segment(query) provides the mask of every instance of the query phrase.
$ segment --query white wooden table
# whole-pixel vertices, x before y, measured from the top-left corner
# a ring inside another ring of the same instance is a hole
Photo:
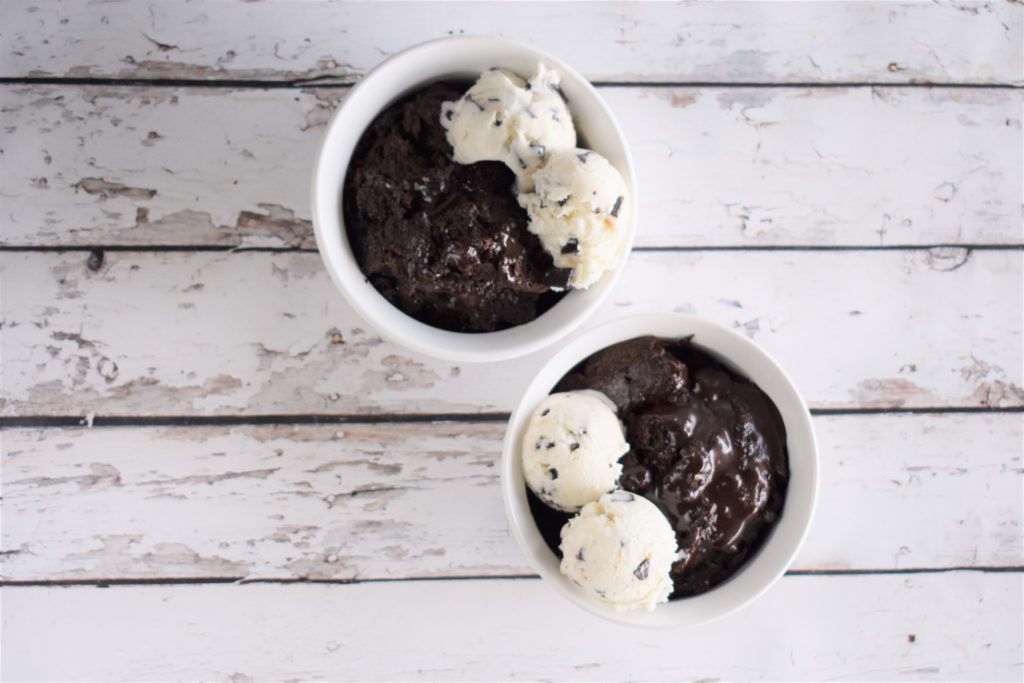
[[[4,680],[519,679],[1022,679],[1022,441],[1024,437],[1022,134],[1024,8],[1019,3],[630,5],[351,5],[322,2],[62,2],[7,0],[0,6],[0,220],[2,224],[2,676]],[[687,311],[736,327],[760,343],[789,369],[815,413],[823,466],[819,513],[794,569],[756,605],[712,626],[680,632],[640,632],[599,622],[565,603],[533,575],[509,534],[498,489],[497,463],[506,414],[549,351],[513,362],[470,367],[430,360],[383,340],[341,301],[314,252],[307,181],[324,124],[354,81],[388,54],[430,37],[495,31],[552,50],[597,83],[631,140],[642,193],[638,246],[610,302],[586,326],[636,311]]]

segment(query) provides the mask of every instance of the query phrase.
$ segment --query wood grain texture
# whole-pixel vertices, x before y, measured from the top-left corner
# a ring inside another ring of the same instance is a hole
[[[492,578],[531,573],[509,534],[497,485],[503,423],[471,420],[479,412],[507,412],[548,353],[487,367],[461,366],[416,356],[380,338],[340,300],[315,253],[168,253],[152,247],[311,249],[307,178],[324,126],[352,83],[391,53],[430,37],[493,31],[538,44],[597,81],[626,132],[639,169],[642,247],[949,246],[893,251],[648,251],[635,254],[614,296],[587,326],[634,312],[672,310],[697,313],[742,330],[780,359],[815,408],[1024,407],[1024,239],[1022,90],[983,86],[1024,84],[1024,6],[1006,3],[557,3],[452,5],[306,2],[65,2],[16,0],[0,3],[0,77],[73,82],[0,85],[0,247],[128,246],[140,251],[0,253],[0,416],[223,416],[447,413],[467,421],[379,424],[13,429],[0,431],[1,580],[27,583],[185,580],[371,580],[352,584],[3,587],[0,680],[545,679],[590,680],[777,679],[1021,680],[1024,653],[1021,413],[836,415],[814,418],[822,451],[822,493],[816,519],[794,569],[912,573],[787,576],[756,605],[723,622],[685,633],[626,631],[575,611],[538,580]]]
[[[979,89],[805,88],[758,89],[614,87],[601,90],[621,122],[635,157],[642,208],[637,243],[643,246],[679,246],[1023,244],[1021,91]],[[308,195],[309,178],[324,126],[348,89],[232,90],[201,88],[9,86],[1,89],[5,127],[0,132],[0,148],[9,168],[0,204],[5,223],[0,245],[141,245],[314,247]]]
[[[424,40],[456,34],[497,34],[534,44],[557,55],[592,80],[736,82],[932,82],[1023,83],[1021,50],[1022,12],[1012,3],[955,2],[934,7],[921,3],[731,3],[724,6],[689,3],[558,3],[528,4],[476,3],[445,11],[426,3],[222,2],[211,0],[190,3],[184,8],[174,2],[105,2],[100,7],[67,5],[49,0],[4,2],[5,36],[1,75],[91,78],[255,79],[273,81],[352,81],[393,53]]]
[[[3,432],[3,580],[21,581],[197,578],[377,579],[533,574],[508,530],[499,487],[500,454],[504,423],[310,426],[274,426],[10,430]],[[1019,414],[832,416],[815,418],[822,456],[822,492],[812,531],[794,566],[801,570],[886,570],[915,568],[1024,566],[1021,543],[1022,426]]]
[[[4,378],[1,415],[198,415],[437,413],[508,412],[548,353],[500,363],[461,366],[417,355],[382,339],[346,305],[331,284],[317,253],[155,253],[107,252],[101,263],[87,253],[3,253],[0,280],[7,295],[2,299]],[[935,407],[955,406],[1010,407],[1024,405],[1021,345],[1024,256],[1018,251],[936,249],[905,251],[837,252],[635,252],[611,299],[585,326],[634,313],[671,310],[698,314],[745,332],[781,361],[812,406],[838,408]]]
[[[168,586],[93,588],[13,588],[3,593],[4,680],[222,680],[501,680],[524,679],[593,680],[916,680],[1019,681],[1021,672],[1021,575],[957,572],[916,576],[786,577],[754,605],[722,621],[686,631],[629,629],[601,621],[571,606],[538,580],[423,582],[348,585]],[[60,643],[61,656],[53,656],[53,643]]]

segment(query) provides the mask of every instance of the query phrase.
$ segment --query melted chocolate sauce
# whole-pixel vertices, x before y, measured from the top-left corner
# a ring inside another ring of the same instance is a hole
[[[374,287],[396,307],[420,321],[444,329],[465,332],[496,331],[531,321],[555,304],[562,295],[551,287],[567,287],[569,270],[556,268],[537,237],[527,230],[528,217],[513,193],[514,174],[501,162],[482,162],[470,165],[455,164],[440,119],[441,103],[460,98],[469,84],[435,83],[396,102],[376,118],[359,141],[346,175],[342,202],[347,234],[360,268]]]
[[[782,509],[789,475],[785,426],[775,405],[762,390],[685,340],[675,341],[644,337],[611,346],[589,357],[561,380],[555,391],[595,389],[608,395],[618,408],[632,450],[623,458],[622,487],[654,502],[668,518],[676,533],[682,556],[673,566],[674,599],[699,594],[729,579],[765,541]],[[559,531],[570,516],[551,509],[528,492],[532,514],[547,544],[558,555]]]

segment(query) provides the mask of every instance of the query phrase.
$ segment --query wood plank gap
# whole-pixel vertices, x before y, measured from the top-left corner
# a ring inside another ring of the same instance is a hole
[[[708,81],[662,81],[647,83],[640,81],[591,81],[592,86],[603,88],[620,87],[637,88],[642,87],[665,88],[741,88],[748,89],[800,88],[848,89],[853,88],[905,88],[928,89],[939,88],[962,89],[986,89],[1017,90],[1024,89],[1024,85],[1009,83],[992,83],[988,84],[968,82],[911,81],[892,83],[865,81],[840,81],[822,82],[802,81],[766,83],[762,82],[743,82],[739,81],[719,83]]]
[[[950,566],[943,567],[900,568],[886,569],[815,569],[791,570],[786,572],[785,576],[848,576],[881,575],[930,574],[941,574],[955,572],[1002,573],[1024,573],[1024,566]]]
[[[66,246],[50,245],[0,245],[0,253],[7,252],[17,253],[24,252],[55,253],[74,253],[100,251],[131,253],[173,252],[201,253],[206,252],[220,253],[229,252],[286,253],[317,253],[318,249],[312,248],[280,247],[254,247],[223,245],[115,245],[99,244],[95,245],[70,245]]]
[[[90,422],[93,427],[171,427],[269,425],[397,424],[506,422],[511,416],[507,413],[476,413],[470,414],[448,413],[428,414],[330,415],[315,414],[238,416],[232,415],[192,416],[94,416]],[[89,418],[75,415],[58,416],[24,416],[0,417],[0,429],[23,428],[76,427],[89,424]]]
[[[123,586],[179,585],[229,584],[250,585],[254,584],[281,585],[305,584],[349,585],[383,583],[413,583],[469,581],[520,580],[539,580],[541,576],[534,574],[507,574],[503,575],[469,575],[358,579],[280,578],[250,578],[238,576],[216,577],[166,577],[151,579],[132,578],[103,580],[99,579],[74,579],[45,581],[19,580],[0,580],[0,587],[7,588],[32,587],[82,587],[91,586],[99,588]],[[795,577],[812,576],[853,576],[942,574],[960,572],[1007,574],[1024,573],[1024,566],[952,566],[935,568],[865,569],[836,570],[832,569],[811,570],[793,570],[786,572],[785,576]]]
[[[504,575],[476,575],[432,576],[401,578],[347,579],[298,578],[248,578],[244,576],[209,577],[165,577],[149,579],[141,578],[107,579],[76,579],[35,581],[31,580],[0,580],[0,587],[55,587],[92,586],[100,588],[119,586],[176,585],[228,584],[250,585],[255,584],[276,584],[281,585],[306,584],[353,585],[359,584],[420,582],[514,580],[530,580],[541,579],[537,574],[506,574]]]
[[[0,85],[110,86],[278,90],[316,87],[351,88],[360,81],[341,81],[331,76],[313,78],[279,81],[233,79],[215,80],[197,79],[133,79],[66,77],[0,77]],[[910,81],[893,83],[864,81],[842,81],[820,82],[803,81],[766,83],[762,82],[674,81],[591,81],[592,86],[599,88],[741,88],[745,89],[820,88],[830,89],[879,88],[1022,90],[1024,85],[1009,83],[944,82],[938,81]]]
[[[748,252],[875,252],[898,251],[927,251],[935,249],[966,249],[970,251],[1024,251],[1024,244],[1002,243],[937,243],[933,244],[853,245],[735,245],[713,246],[640,246],[632,248],[634,253]],[[25,245],[0,245],[0,253],[85,253],[90,252],[153,253],[168,252],[191,253],[319,253],[316,248],[286,247],[257,247],[210,245]]]
[[[870,408],[811,408],[810,413],[814,416],[872,415],[906,414],[913,415],[940,414],[1024,413],[1024,406],[994,407],[972,406],[948,406],[946,407],[918,407],[906,408],[892,407]]]
[[[633,252],[756,252],[862,252],[895,251],[926,251],[936,249],[962,249],[982,251],[1024,251],[1024,244],[968,243],[938,243],[918,245],[904,244],[880,245],[737,245],[715,246],[647,246],[633,247]]]
[[[474,423],[506,422],[511,414],[496,412],[492,413],[463,413],[354,415],[306,414],[224,415],[194,416],[96,415],[91,418],[77,415],[0,416],[0,429],[51,428],[78,427],[88,425],[92,427],[173,427],[271,425],[391,424]],[[952,406],[948,407],[880,408],[811,408],[810,413],[814,416],[909,415],[944,414],[983,414],[1024,413],[1024,406],[994,407]]]

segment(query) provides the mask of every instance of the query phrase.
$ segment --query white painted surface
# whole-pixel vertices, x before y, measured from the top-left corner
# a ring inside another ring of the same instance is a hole
[[[509,412],[546,354],[500,363],[459,366],[413,354],[376,336],[343,302],[314,253],[108,253],[98,273],[87,269],[87,253],[4,253],[0,279],[19,295],[3,297],[4,415],[129,415],[450,413]],[[787,369],[812,407],[1021,406],[1024,400],[1020,347],[1024,313],[1021,251],[931,250],[851,252],[635,252],[609,301],[585,327],[616,316],[667,309],[697,314],[744,331],[768,350]]]
[[[4,580],[102,580],[106,578],[269,578],[357,579],[533,574],[509,533],[499,490],[499,463],[504,423],[450,424],[132,428],[13,430],[4,433],[2,493],[6,512]],[[802,570],[1020,566],[1022,562],[1020,415],[831,416],[815,418],[822,456],[822,491],[815,520],[795,567]]]
[[[164,586],[93,588],[12,588],[4,590],[4,680],[303,680],[321,678],[333,680],[720,680],[1020,680],[1022,629],[1018,613],[1023,588],[1020,575],[955,572],[942,574],[835,577],[786,577],[759,602],[728,619],[696,629],[656,631],[631,629],[597,620],[565,602],[538,580],[411,582],[349,585]]]
[[[1020,90],[858,88],[612,88],[600,89],[628,137],[638,172],[640,211],[637,245],[662,246],[1024,244],[1021,204],[1022,172],[1021,94]],[[297,246],[313,248],[308,183],[324,126],[346,89],[252,90],[114,87],[2,86],[5,128],[0,128],[0,145],[11,168],[0,203],[5,221],[2,244]]]
[[[208,0],[187,3],[119,1],[67,6],[53,0],[5,1],[1,15],[6,25],[1,76],[51,75],[75,77],[298,80],[352,81],[392,53],[423,40],[454,34],[496,34],[529,42],[559,55],[592,80],[700,82],[928,82],[1023,83],[1021,50],[1022,11],[1012,3],[957,2],[936,6],[914,2],[770,3],[740,2],[720,6],[697,3],[475,3],[451,9],[418,2],[396,4],[336,3],[321,1],[243,3]]]
[[[108,252],[98,273],[86,268],[87,253],[0,253],[1,415],[255,415],[507,411],[544,355],[489,367],[459,367],[415,357],[380,339],[339,302],[314,254],[155,253],[152,245],[310,247],[306,182],[321,128],[346,89],[178,88],[174,79],[349,83],[393,51],[433,36],[494,29],[551,50],[596,81],[625,128],[640,169],[641,245],[737,248],[741,250],[637,253],[609,306],[590,323],[635,311],[683,309],[741,328],[777,356],[817,408],[1024,406],[1022,252],[1018,249],[883,251],[742,251],[755,245],[1021,245],[1021,90],[898,86],[926,81],[955,85],[1022,84],[1024,7],[1015,2],[459,5],[459,13],[431,7],[317,2],[64,3],[0,2],[0,75],[170,80],[171,86],[0,85],[0,245],[133,245],[139,252]],[[1020,680],[1022,655],[1021,413],[817,417],[825,470],[818,516],[796,567],[802,570],[910,570],[909,574],[788,576],[762,601],[724,623],[682,634],[624,631],[574,611],[538,580],[452,580],[456,577],[527,571],[504,526],[494,471],[503,424],[495,423],[4,430],[2,580],[28,581],[229,577],[446,578],[353,585],[199,585],[96,588],[3,587],[2,680],[264,680],[289,678],[846,679]],[[701,88],[628,83],[714,83]],[[583,26],[592,40],[564,40]],[[811,87],[867,82],[884,87]]]

